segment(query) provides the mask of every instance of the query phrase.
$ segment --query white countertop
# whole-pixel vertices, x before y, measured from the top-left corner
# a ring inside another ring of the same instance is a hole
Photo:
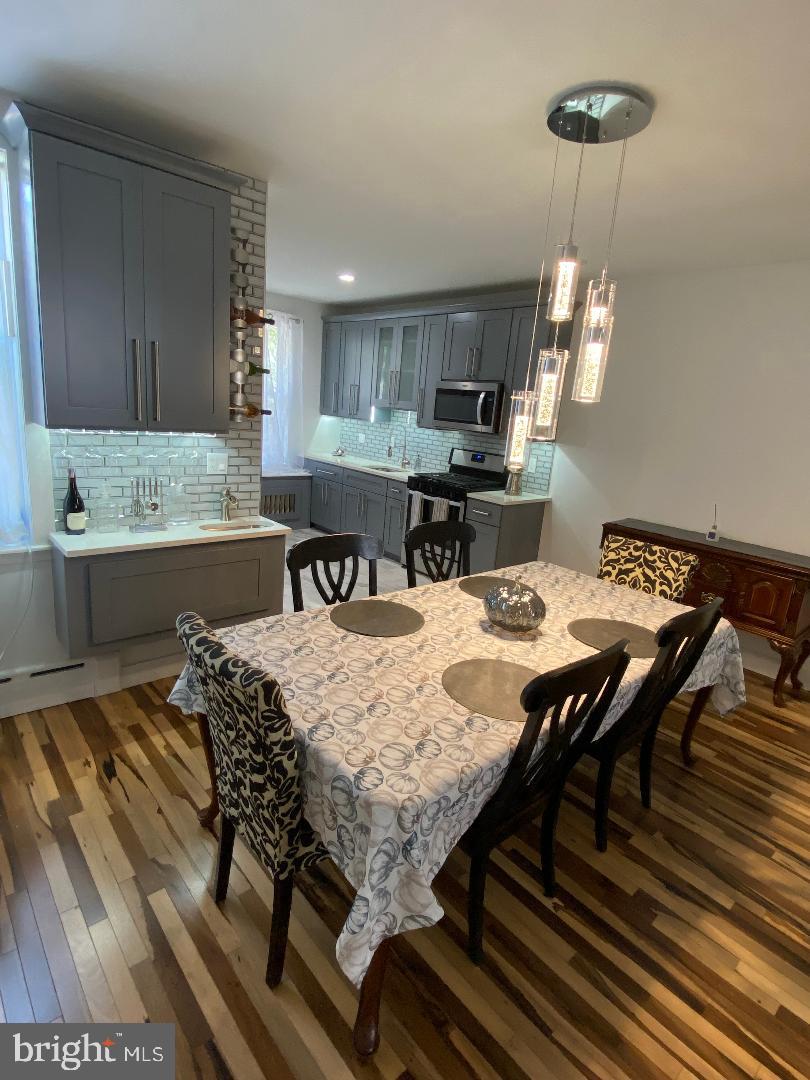
[[[396,465],[393,459],[389,467],[386,463],[349,455],[337,456],[333,454],[313,452],[308,452],[305,458],[338,467],[350,469],[402,482],[415,473],[413,469],[404,469]]]
[[[311,460],[387,478],[404,483],[411,476],[416,474],[416,470],[381,466],[380,462],[349,455],[337,456],[328,453],[308,452],[305,456]],[[501,488],[496,490],[470,493],[469,498],[504,506],[551,502],[550,495],[527,492],[517,496],[507,496]]]
[[[527,492],[516,496],[506,495],[502,489],[482,492],[473,492],[469,494],[468,499],[492,503],[503,506],[551,502],[551,497],[543,494]]]
[[[120,552],[203,544],[236,540],[262,539],[272,536],[283,536],[291,532],[288,527],[266,518],[266,527],[211,531],[200,529],[201,525],[218,523],[218,519],[201,519],[185,525],[169,525],[165,531],[145,532],[131,532],[128,527],[105,533],[95,531],[78,535],[69,535],[63,532],[51,532],[48,537],[52,545],[67,557],[82,557]],[[255,516],[245,520],[256,521]],[[240,520],[234,516],[233,522]]]

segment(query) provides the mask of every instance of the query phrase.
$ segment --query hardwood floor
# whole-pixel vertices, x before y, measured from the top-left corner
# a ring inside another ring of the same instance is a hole
[[[477,969],[464,955],[466,858],[454,853],[436,883],[446,914],[440,925],[395,939],[384,992],[382,1046],[373,1062],[361,1065],[350,1048],[357,994],[335,965],[334,940],[347,911],[349,890],[335,868],[302,877],[295,894],[285,980],[273,992],[263,982],[271,890],[269,880],[238,843],[230,896],[220,911],[206,892],[216,841],[196,824],[195,810],[207,801],[205,765],[195,726],[165,703],[171,680],[0,721],[0,999],[5,1020],[153,1020],[177,1024],[178,1077],[475,1077],[488,1078],[803,1077],[810,1067],[810,967],[808,961],[810,770],[808,701],[774,710],[768,684],[752,675],[747,706],[725,721],[708,712],[695,738],[698,763],[691,771],[680,764],[678,741],[688,701],[669,709],[659,738],[654,775],[654,810],[642,811],[631,766],[621,766],[615,783],[609,849],[604,855],[594,849],[592,826],[593,768],[579,767],[561,812],[558,834],[558,896],[546,901],[538,882],[537,833],[530,827],[496,853],[487,892],[486,961]]]

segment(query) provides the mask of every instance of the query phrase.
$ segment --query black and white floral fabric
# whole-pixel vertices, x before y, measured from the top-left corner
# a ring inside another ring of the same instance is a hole
[[[246,844],[273,877],[284,878],[328,855],[304,816],[298,750],[280,686],[272,676],[234,655],[202,618],[189,612],[177,619],[178,636],[186,649],[202,699],[201,706],[193,711],[206,714],[212,738],[220,806]]]
[[[699,559],[693,554],[664,547],[647,542],[618,536],[607,535],[602,546],[598,576],[603,579],[670,600],[679,601],[686,595],[692,576],[699,565]]]
[[[481,601],[460,590],[456,579],[385,596],[420,610],[426,622],[418,632],[402,638],[365,638],[334,625],[326,608],[247,622],[220,632],[228,647],[247,661],[273,673],[279,681],[301,750],[306,815],[357,894],[337,943],[337,959],[348,977],[358,986],[379,943],[387,936],[436,923],[443,913],[431,886],[434,876],[499,783],[517,741],[521,725],[469,712],[447,695],[440,680],[446,667],[462,659],[503,658],[543,672],[594,653],[567,633],[568,622],[581,617],[613,617],[655,629],[684,608],[680,605],[550,564],[537,562],[499,571],[505,576],[521,575],[546,600],[547,616],[539,633],[521,638],[496,630],[485,618]],[[713,706],[723,714],[745,700],[742,663],[736,632],[722,620],[685,689],[713,686]],[[651,664],[651,659],[633,659],[599,733],[605,732],[631,702]],[[206,709],[193,669],[186,667],[169,699],[187,712]]]

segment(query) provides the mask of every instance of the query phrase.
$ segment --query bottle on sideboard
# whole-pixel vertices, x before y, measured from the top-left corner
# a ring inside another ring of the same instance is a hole
[[[85,504],[77,485],[75,471],[72,467],[68,469],[68,489],[63,502],[63,515],[66,534],[77,535],[84,534],[86,529],[86,517]]]

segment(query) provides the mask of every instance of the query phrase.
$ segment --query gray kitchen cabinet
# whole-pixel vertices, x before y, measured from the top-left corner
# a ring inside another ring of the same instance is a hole
[[[535,306],[527,306],[513,310],[513,314],[509,348],[509,362],[507,372],[508,392],[525,389],[529,365],[535,314]],[[563,349],[569,349],[572,333],[572,322],[557,324],[547,321],[544,316],[545,304],[539,315],[533,350],[535,358],[539,349],[553,346],[556,333],[557,347]],[[532,365],[532,380],[536,373],[536,366]]]
[[[50,426],[222,432],[228,428],[229,245],[230,197],[226,191],[35,131],[30,138],[46,422]]]
[[[345,486],[342,490],[342,507],[340,531],[345,532],[361,533],[365,532],[362,508],[363,493],[358,489]]]
[[[385,521],[385,529],[383,543],[385,554],[398,560],[402,559],[402,545],[405,529],[406,503],[389,497],[386,502]]]
[[[67,557],[55,547],[52,551],[55,624],[58,636],[71,659],[157,640],[176,640],[175,621],[179,612],[193,609],[215,626],[282,612],[283,599],[285,536],[279,535],[243,540],[87,556]]]
[[[480,573],[537,559],[545,506],[544,502],[513,503],[504,505],[471,498],[467,500],[466,519],[476,529],[476,540],[472,543],[470,556],[472,573]]]
[[[410,317],[376,321],[375,325],[374,372],[372,403],[376,406],[417,411],[422,357],[422,342],[424,319],[421,315]]]
[[[321,413],[325,415],[340,415],[341,353],[343,334],[343,323],[326,321],[323,327],[321,384]]]
[[[339,398],[339,415],[364,420],[370,420],[374,353],[375,325],[373,320],[343,323],[340,351]]]
[[[341,531],[341,510],[342,486],[339,481],[317,478],[313,478],[312,484],[310,518],[312,526],[331,532]]]
[[[383,542],[385,530],[385,515],[386,501],[385,496],[376,492],[348,486],[344,486],[342,493],[342,505],[341,532],[367,533]]]
[[[430,428],[435,427],[434,414],[434,407],[437,385],[441,379],[448,320],[448,315],[427,316],[424,321],[421,374],[416,422],[419,427]]]
[[[445,381],[505,381],[509,355],[509,344],[512,319],[512,308],[455,313],[449,315],[445,343],[442,377]]]
[[[146,426],[144,350],[144,293],[142,243],[142,170],[138,164],[33,131],[31,146],[46,425],[56,427],[105,427],[141,429]]]
[[[198,182],[150,168],[143,168],[143,234],[146,356],[150,430],[171,431],[226,431],[229,421],[230,198],[228,193]]]

